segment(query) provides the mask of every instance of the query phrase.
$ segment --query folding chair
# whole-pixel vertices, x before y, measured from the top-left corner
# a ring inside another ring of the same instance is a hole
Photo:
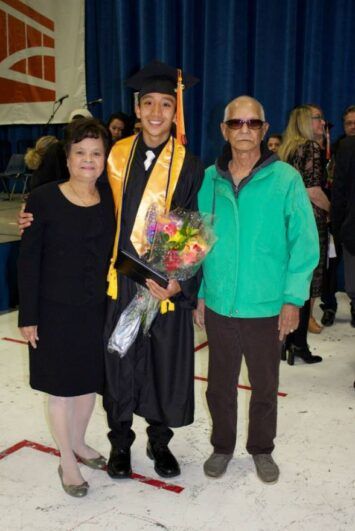
[[[23,154],[12,154],[8,164],[4,172],[0,173],[0,178],[3,185],[4,189],[8,195],[8,200],[12,200],[18,182],[22,182],[22,199],[26,191],[28,178],[30,177],[30,173],[26,173],[26,168]]]

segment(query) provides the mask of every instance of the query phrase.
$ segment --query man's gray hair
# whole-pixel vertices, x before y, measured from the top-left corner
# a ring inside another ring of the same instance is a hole
[[[231,108],[240,100],[248,100],[254,102],[259,108],[260,117],[262,121],[265,121],[265,113],[264,109],[262,105],[259,101],[252,97],[247,95],[243,95],[234,99],[230,102],[229,102],[225,108],[224,113],[224,117],[223,121],[225,121],[228,119],[228,115]]]

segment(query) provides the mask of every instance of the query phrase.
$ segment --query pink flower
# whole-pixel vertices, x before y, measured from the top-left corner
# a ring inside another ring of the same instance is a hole
[[[172,236],[177,233],[177,228],[175,224],[173,222],[169,222],[171,223],[165,225],[164,228],[164,232],[168,234],[170,235],[168,236]]]
[[[164,261],[164,263],[167,272],[171,272],[176,270],[181,265],[181,261],[178,252],[175,250],[169,250],[166,254]]]
[[[183,260],[184,264],[189,264],[191,265],[197,262],[198,260],[198,255],[195,251],[191,251],[183,255]]]

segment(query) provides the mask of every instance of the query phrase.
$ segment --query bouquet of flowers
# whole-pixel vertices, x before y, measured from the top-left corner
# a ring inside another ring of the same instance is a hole
[[[145,236],[150,248],[144,260],[155,270],[166,275],[167,279],[186,280],[194,276],[203,261],[215,242],[215,237],[213,232],[211,215],[188,211],[180,208],[165,214],[158,214],[156,208],[153,204],[147,214]],[[147,288],[138,285],[136,295],[121,315],[117,324],[109,340],[108,346],[109,352],[117,352],[122,358],[134,341],[141,326],[144,334],[147,334],[153,321],[159,310],[160,300],[153,297]]]
[[[214,242],[214,238],[210,221],[210,216],[184,210],[180,208],[167,214],[157,215],[154,221],[148,225],[148,240],[151,244],[150,252],[148,262],[156,270],[166,274],[168,278],[180,280],[186,280],[190,278],[195,274],[203,260],[211,248]]]

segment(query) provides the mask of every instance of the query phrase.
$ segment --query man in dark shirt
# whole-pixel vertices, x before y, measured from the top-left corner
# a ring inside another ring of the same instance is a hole
[[[332,220],[334,236],[336,242],[342,245],[343,251],[345,275],[345,285],[346,291],[351,300],[351,325],[355,328],[355,136],[349,136],[340,142],[336,155],[334,179],[332,194]]]
[[[338,290],[338,270],[343,267],[343,253],[341,244],[334,247],[335,252],[329,252],[327,268],[325,273],[322,296],[321,298],[322,302],[321,307],[323,311],[323,315],[321,321],[324,326],[333,326],[337,310],[337,304],[336,293]],[[332,157],[327,170],[330,177],[330,185],[334,181],[335,161],[339,147],[344,139],[348,138],[355,137],[355,105],[350,105],[345,110],[343,114],[343,124],[344,134],[337,139],[332,146]],[[331,196],[331,186],[328,195]],[[329,251],[332,251],[331,246]]]

